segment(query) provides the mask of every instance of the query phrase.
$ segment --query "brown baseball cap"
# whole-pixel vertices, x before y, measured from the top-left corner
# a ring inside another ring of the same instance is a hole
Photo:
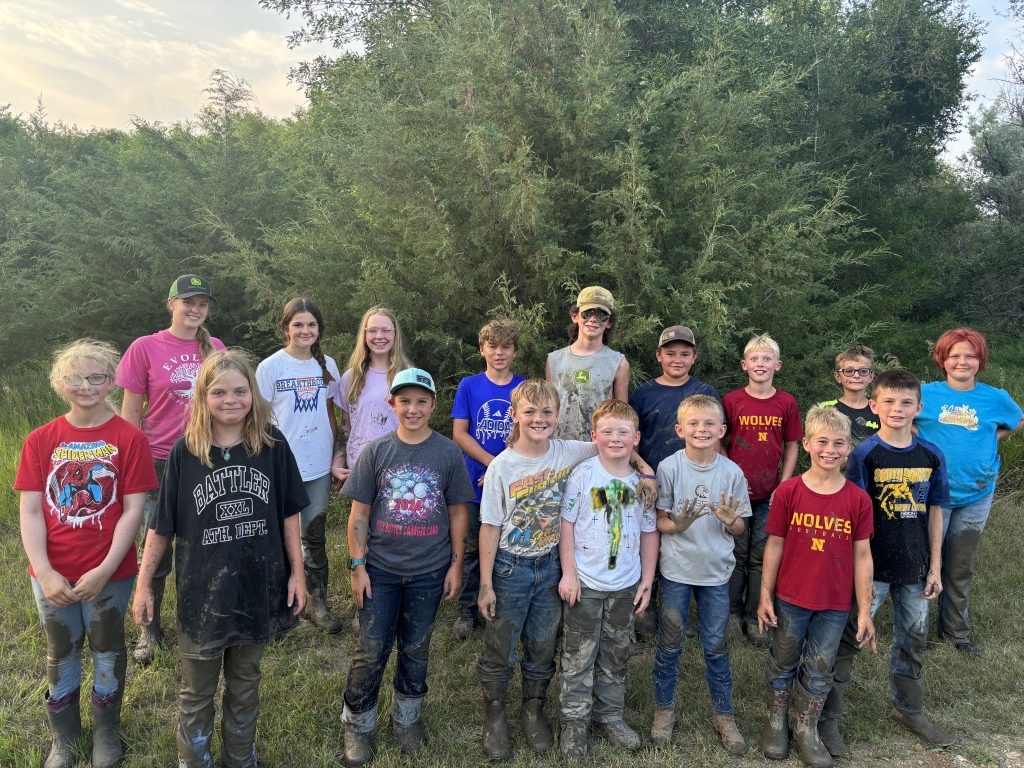
[[[614,309],[614,300],[612,294],[607,289],[597,286],[591,286],[583,289],[579,294],[576,303],[580,312],[597,307],[611,313]]]
[[[694,347],[696,346],[695,338],[692,332],[688,327],[676,325],[666,328],[660,335],[658,346],[659,349],[667,344],[671,342],[678,341],[687,343]]]

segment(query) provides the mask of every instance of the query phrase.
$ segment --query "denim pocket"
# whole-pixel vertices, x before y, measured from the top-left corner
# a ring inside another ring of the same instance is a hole
[[[515,567],[513,563],[503,561],[502,559],[496,559],[493,568],[493,576],[498,578],[505,579],[511,577]]]

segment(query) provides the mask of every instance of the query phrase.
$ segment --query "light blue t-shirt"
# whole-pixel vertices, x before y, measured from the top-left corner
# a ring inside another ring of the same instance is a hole
[[[978,382],[972,390],[964,391],[954,390],[943,380],[922,385],[922,412],[914,419],[921,437],[939,447],[945,456],[947,464],[951,507],[962,507],[978,501],[994,491],[1000,465],[997,449],[996,430],[1000,428],[1015,429],[1022,418],[1022,410],[1006,391]]]
[[[451,415],[451,419],[465,419],[469,421],[469,433],[491,456],[496,456],[504,450],[513,425],[509,413],[511,392],[524,378],[515,374],[507,385],[494,384],[484,373],[463,378],[458,387]],[[478,484],[487,467],[465,454],[465,463],[476,493],[474,503],[481,504],[482,486]]]

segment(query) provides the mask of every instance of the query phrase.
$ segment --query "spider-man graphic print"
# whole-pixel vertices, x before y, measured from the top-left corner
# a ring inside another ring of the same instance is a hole
[[[112,458],[118,454],[118,448],[102,440],[91,443],[62,443],[54,449],[51,459],[51,470],[47,479],[46,498],[49,512],[56,515],[60,523],[80,527],[88,523],[103,527],[102,516],[117,496],[118,480],[118,470]]]

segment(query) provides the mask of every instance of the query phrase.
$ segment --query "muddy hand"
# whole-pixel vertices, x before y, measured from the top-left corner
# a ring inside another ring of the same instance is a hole
[[[684,532],[699,518],[709,513],[709,510],[701,499],[696,498],[692,499],[684,499],[678,506],[678,512],[670,512],[668,516],[674,526],[675,532],[680,533]]]
[[[720,496],[720,503],[714,510],[715,516],[727,527],[731,527],[740,516],[740,501],[730,494],[727,499],[724,490]]]

